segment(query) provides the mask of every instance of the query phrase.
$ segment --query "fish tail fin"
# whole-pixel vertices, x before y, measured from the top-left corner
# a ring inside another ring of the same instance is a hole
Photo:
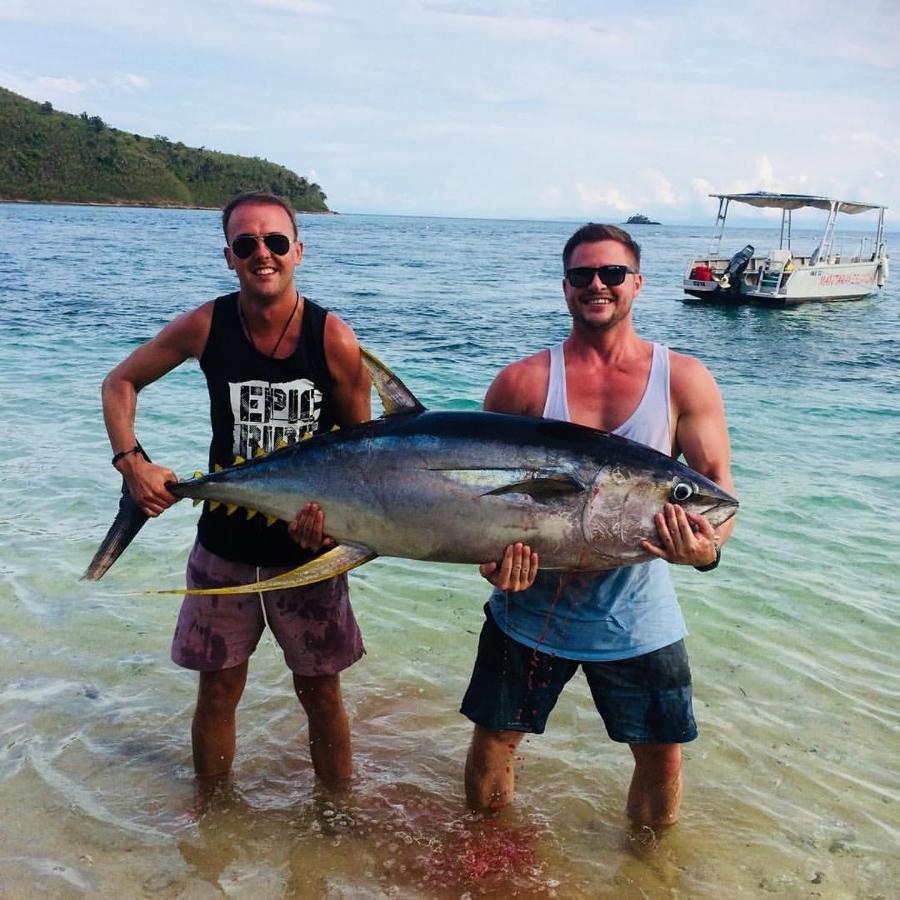
[[[127,547],[149,518],[138,506],[132,498],[123,479],[118,511],[113,522],[90,563],[80,580],[95,581],[100,579]]]

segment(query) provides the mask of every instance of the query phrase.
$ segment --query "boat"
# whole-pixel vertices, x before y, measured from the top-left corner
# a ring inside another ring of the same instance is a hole
[[[709,255],[691,260],[684,277],[683,292],[693,298],[710,302],[758,303],[781,306],[807,302],[861,299],[882,288],[889,275],[889,262],[884,233],[884,206],[813,195],[755,192],[734,194],[710,194],[720,202]],[[729,258],[720,254],[727,212],[731,203],[747,204],[754,207],[782,209],[779,245],[762,253],[749,243]],[[796,253],[791,247],[791,213],[804,207],[827,211],[826,223],[818,244],[807,253]],[[854,241],[855,249],[845,252],[846,235],[838,246],[835,240],[835,224],[840,214],[854,215],[877,211],[877,224],[873,235],[867,234]]]

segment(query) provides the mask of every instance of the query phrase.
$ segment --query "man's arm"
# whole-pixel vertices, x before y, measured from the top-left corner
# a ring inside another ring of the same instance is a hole
[[[199,358],[208,337],[212,313],[212,304],[208,303],[175,319],[153,338],[132,353],[105,377],[101,391],[104,419],[113,454],[132,450],[137,444],[134,427],[138,392],[191,357]],[[149,516],[157,516],[177,500],[165,487],[165,483],[176,480],[175,473],[168,468],[147,462],[140,453],[128,453],[116,463],[116,468],[124,477],[130,494],[140,508]]]
[[[362,360],[359,342],[350,326],[334,314],[329,313],[325,320],[324,339],[326,361],[333,380],[331,397],[339,423],[343,425],[362,423],[371,420],[371,381]],[[308,503],[299,509],[288,527],[289,534],[301,548],[315,550],[332,545],[335,541],[326,535],[324,513],[316,503]]]
[[[734,493],[730,459],[731,454],[723,401],[717,385],[711,374],[700,361],[691,357],[672,354],[670,382],[674,420],[673,454],[682,455],[689,466],[699,473],[709,478],[730,493]],[[656,517],[662,548],[644,542],[645,549],[672,563],[702,566],[715,561],[717,548],[727,540],[735,525],[734,516],[715,530],[704,517],[687,513],[677,504],[667,504],[665,511]]]
[[[541,416],[543,409],[549,375],[549,353],[545,351],[534,356],[518,361],[507,366],[495,377],[486,394],[483,406],[485,411],[519,415]]]
[[[351,327],[337,316],[330,313],[325,320],[324,339],[325,355],[329,371],[333,379],[332,398],[340,425],[345,425],[361,423],[371,419],[371,382],[362,360],[359,343]]]

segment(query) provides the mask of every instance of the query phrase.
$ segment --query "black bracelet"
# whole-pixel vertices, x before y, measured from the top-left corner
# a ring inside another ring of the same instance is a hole
[[[112,457],[111,464],[116,468],[117,463],[127,456],[132,454],[139,453],[147,458],[140,443],[136,443],[134,447],[128,450],[118,452]]]
[[[712,562],[702,566],[694,566],[695,569],[700,572],[708,572],[714,570],[719,564],[721,560],[721,547],[716,543],[715,548],[716,553],[715,558]]]

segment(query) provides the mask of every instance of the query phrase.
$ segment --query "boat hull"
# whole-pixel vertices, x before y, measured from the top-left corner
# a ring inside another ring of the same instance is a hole
[[[699,280],[689,276],[699,266],[706,266],[713,271],[716,260],[694,260],[683,282],[684,293],[696,300],[720,304],[755,303],[774,305],[791,305],[814,302],[861,300],[877,292],[884,280],[880,276],[880,264],[876,262],[840,263],[795,266],[789,271],[771,272],[766,270],[765,259],[760,257],[753,260],[751,265],[741,278],[739,284],[725,287],[717,279]]]

